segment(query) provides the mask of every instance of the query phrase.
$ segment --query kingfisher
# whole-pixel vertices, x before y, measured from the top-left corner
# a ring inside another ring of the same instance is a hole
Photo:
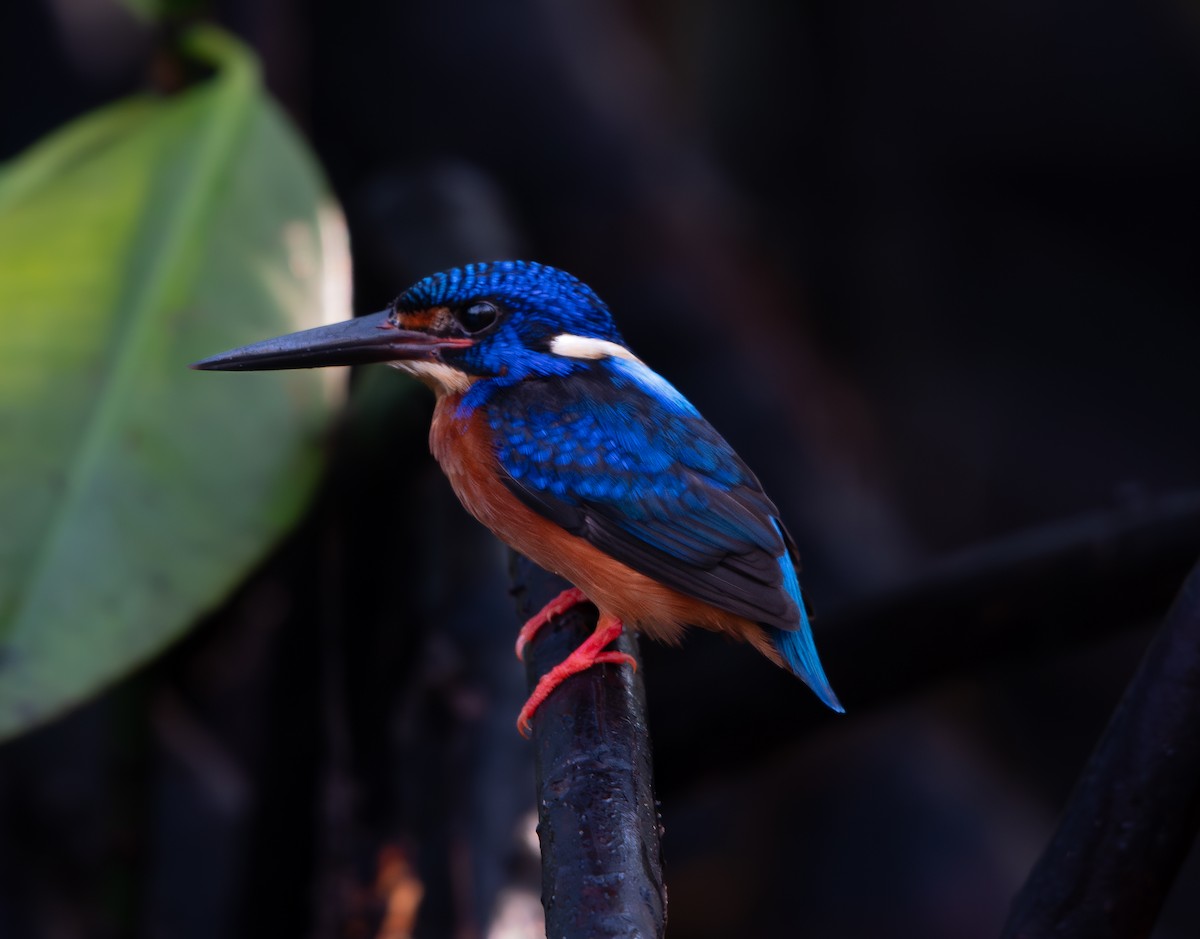
[[[843,712],[819,659],[798,578],[798,549],[755,475],[682,393],[635,355],[622,338],[605,303],[580,279],[553,267],[527,260],[475,263],[428,276],[406,290],[381,312],[240,347],[192,364],[201,370],[269,370],[383,362],[414,376],[436,393],[429,447],[464,507],[506,544],[573,584],[521,627],[516,643],[517,658],[543,625],[580,602],[591,601],[600,611],[596,629],[574,652],[540,679],[517,719],[518,730],[527,737],[538,706],[568,677],[600,663],[637,666],[633,658],[610,647],[626,627],[673,644],[690,624],[739,638],[803,680],[827,707]]]

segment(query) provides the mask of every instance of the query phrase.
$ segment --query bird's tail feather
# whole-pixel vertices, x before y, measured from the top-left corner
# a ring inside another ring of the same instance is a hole
[[[787,666],[804,681],[823,703],[838,713],[844,713],[844,709],[832,688],[819,659],[808,620],[802,608],[800,627],[794,630],[771,629],[772,639]]]
[[[832,688],[819,659],[801,592],[797,572],[789,550],[785,550],[778,559],[784,587],[799,608],[799,624],[795,630],[784,630],[776,627],[769,629],[772,641],[786,665],[807,684],[823,703],[838,713],[845,712]],[[778,519],[771,519],[786,546],[790,541]]]

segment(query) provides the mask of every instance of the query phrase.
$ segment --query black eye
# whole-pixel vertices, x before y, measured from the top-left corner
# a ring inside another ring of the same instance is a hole
[[[475,333],[483,330],[494,324],[500,315],[500,311],[496,304],[489,301],[476,301],[460,309],[457,314],[458,321],[468,333]]]

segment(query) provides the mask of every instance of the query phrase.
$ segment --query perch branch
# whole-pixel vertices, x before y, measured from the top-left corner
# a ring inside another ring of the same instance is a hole
[[[653,790],[651,755],[641,676],[627,667],[603,665],[570,677],[542,705],[533,721],[533,733],[547,935],[560,939],[582,939],[586,937],[661,938],[665,927],[666,897],[661,868],[660,825]],[[572,609],[541,630],[525,650],[530,690],[541,675],[568,656],[596,627],[596,609],[587,603]],[[514,553],[511,564],[513,591],[521,618],[528,618],[568,585]],[[626,631],[615,648],[638,657],[636,637]]]

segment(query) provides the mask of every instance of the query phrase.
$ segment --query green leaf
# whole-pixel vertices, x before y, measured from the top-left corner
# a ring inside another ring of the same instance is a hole
[[[224,597],[298,517],[318,477],[323,429],[344,387],[344,369],[220,375],[190,371],[187,363],[230,346],[349,317],[349,261],[344,225],[304,147],[262,91],[253,59],[234,41],[212,30],[194,35],[195,51],[218,66],[215,77],[172,99],[133,99],[85,117],[36,146],[0,172],[0,617],[0,740],[41,722],[121,676],[176,638]]]

